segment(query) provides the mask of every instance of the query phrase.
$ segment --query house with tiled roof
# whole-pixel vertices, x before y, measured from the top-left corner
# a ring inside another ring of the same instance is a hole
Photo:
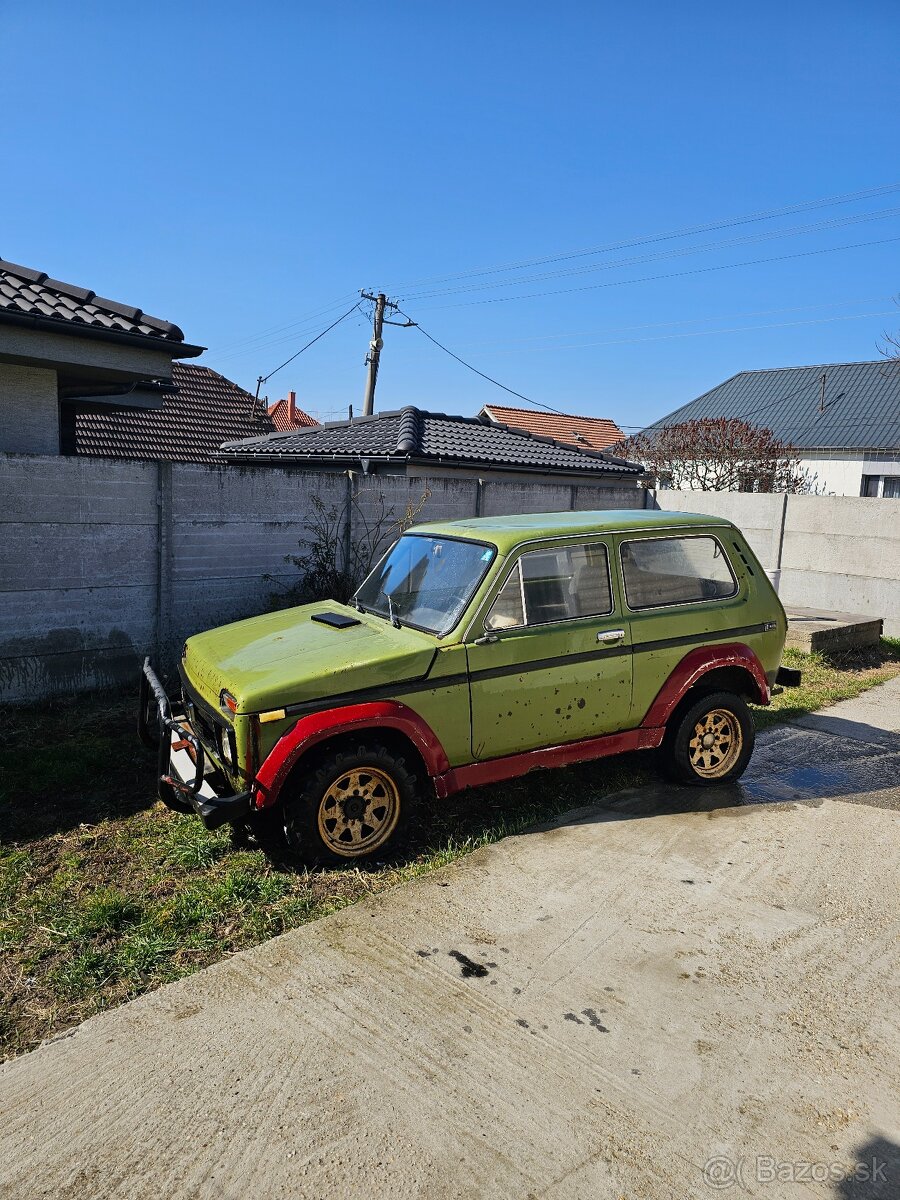
[[[900,498],[900,361],[882,360],[741,371],[650,425],[643,433],[701,418],[737,418],[771,430],[776,438],[797,448],[802,466],[817,477],[816,482],[827,494]]]
[[[546,412],[492,404],[483,406],[480,415],[495,424],[523,430],[529,433],[588,449],[603,450],[623,439],[624,435],[617,425],[610,419]]]
[[[591,482],[601,486],[636,485],[642,466],[597,450],[581,448],[494,423],[484,417],[467,417],[437,413],[411,407],[308,428],[225,443],[221,448],[222,457],[228,462],[266,464],[288,467],[360,471],[365,474],[420,475],[546,482],[548,477],[570,485]]]
[[[221,462],[219,447],[223,441],[269,434],[275,428],[263,402],[214,370],[200,364],[173,362],[171,384],[160,391],[161,402],[157,407],[115,409],[107,405],[81,404],[64,433],[63,452],[112,458],[163,460],[187,462]]]
[[[318,425],[318,421],[298,407],[296,403],[296,395],[295,391],[290,391],[287,397],[280,399],[273,404],[268,406],[268,414],[276,431],[285,432]]]
[[[164,396],[172,391],[173,361],[198,356],[204,348],[186,343],[182,330],[172,322],[146,314],[142,309],[103,298],[92,290],[59,281],[44,272],[0,259],[0,453],[59,454],[81,406],[124,408],[161,407]]]

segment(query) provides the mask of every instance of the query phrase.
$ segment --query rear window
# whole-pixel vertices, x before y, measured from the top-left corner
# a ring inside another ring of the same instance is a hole
[[[645,539],[622,542],[620,550],[626,599],[631,610],[724,599],[737,594],[737,583],[723,548],[716,538],[709,536],[687,536],[681,537]]]

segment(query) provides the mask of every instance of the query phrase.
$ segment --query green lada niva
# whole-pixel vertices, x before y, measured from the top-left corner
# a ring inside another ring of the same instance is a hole
[[[292,848],[309,863],[338,863],[384,852],[410,830],[418,803],[437,804],[458,790],[513,778],[526,772],[642,749],[659,749],[664,767],[677,781],[704,786],[734,781],[745,770],[754,745],[754,725],[746,702],[768,705],[773,686],[798,684],[798,673],[779,666],[788,624],[780,601],[741,532],[727,521],[700,515],[651,511],[605,511],[506,516],[424,524],[404,532],[348,603],[322,602],[243,620],[190,637],[182,650],[179,698],[171,702],[148,660],[142,674],[139,727],[144,740],[159,747],[159,795],[172,809],[197,813],[210,829],[228,822],[278,824]]]

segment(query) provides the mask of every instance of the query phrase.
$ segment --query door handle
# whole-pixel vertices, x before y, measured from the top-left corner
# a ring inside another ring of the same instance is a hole
[[[625,637],[625,630],[620,629],[603,631],[597,633],[597,641],[601,643],[611,643],[619,641]]]
[[[474,645],[479,646],[494,644],[500,640],[497,634],[492,633],[488,633],[474,640]]]

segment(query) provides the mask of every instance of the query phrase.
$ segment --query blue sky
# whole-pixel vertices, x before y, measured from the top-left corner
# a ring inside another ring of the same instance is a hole
[[[474,272],[624,243],[900,183],[894,145],[898,95],[896,6],[876,1],[733,4],[464,2],[454,4],[167,3],[131,5],[0,2],[4,70],[0,81],[1,255],[178,322],[188,339],[211,348],[201,360],[249,388],[354,303],[359,288],[385,289],[441,343],[510,387],[556,408],[644,425],[740,369],[873,358],[882,330],[900,325],[900,239],[900,203],[900,190],[671,239],[491,274]],[[484,402],[519,403],[465,370],[412,329],[388,329],[376,405],[474,413]],[[272,400],[293,387],[305,408],[336,417],[362,402],[367,329],[359,312],[266,384]]]

